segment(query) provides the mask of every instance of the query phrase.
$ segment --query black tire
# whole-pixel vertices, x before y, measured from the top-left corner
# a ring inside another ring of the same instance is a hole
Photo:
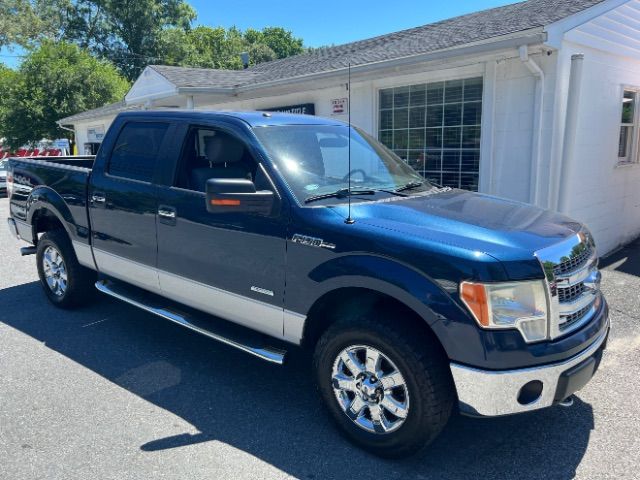
[[[71,243],[66,233],[62,230],[53,230],[43,234],[38,241],[36,259],[39,278],[46,296],[54,305],[60,308],[69,309],[85,304],[94,297],[96,276],[95,272],[79,264]],[[57,293],[50,287],[45,274],[45,253],[50,246],[62,257],[66,278],[66,286],[62,293]]]
[[[376,455],[388,458],[402,458],[413,454],[429,444],[436,438],[448,422],[454,405],[455,391],[447,360],[435,339],[430,334],[417,334],[414,329],[401,323],[392,326],[384,321],[384,314],[379,314],[377,319],[372,316],[356,322],[337,322],[324,333],[316,345],[314,363],[318,388],[328,410],[343,434],[354,443]],[[333,388],[332,379],[334,363],[341,352],[352,345],[365,345],[377,350],[389,359],[403,375],[409,400],[406,417],[397,430],[387,433],[374,433],[362,428],[349,418],[340,405]]]

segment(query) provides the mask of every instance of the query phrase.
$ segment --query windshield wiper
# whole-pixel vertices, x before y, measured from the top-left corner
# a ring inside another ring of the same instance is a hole
[[[424,185],[424,182],[411,182],[395,190],[396,193],[404,192],[405,191],[414,189],[420,187]]]
[[[334,192],[312,196],[311,196],[304,200],[305,204],[325,199],[332,198],[346,198],[350,196],[363,195],[375,195],[377,191],[373,190],[356,190],[344,188]]]

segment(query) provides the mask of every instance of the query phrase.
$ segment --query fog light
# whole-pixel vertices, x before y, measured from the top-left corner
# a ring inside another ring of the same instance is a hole
[[[522,405],[528,405],[538,400],[541,396],[543,389],[543,382],[535,380],[530,382],[526,384],[521,388],[517,398],[518,402]]]

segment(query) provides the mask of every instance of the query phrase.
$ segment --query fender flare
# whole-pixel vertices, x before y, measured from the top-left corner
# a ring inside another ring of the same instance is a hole
[[[79,238],[78,232],[79,228],[75,222],[72,214],[68,206],[62,197],[54,190],[47,186],[38,186],[30,194],[26,202],[27,216],[27,221],[32,229],[32,240],[35,245],[37,236],[34,219],[39,212],[45,210],[55,216],[60,222],[71,240],[75,240]]]
[[[317,282],[313,298],[309,305],[308,312],[325,296],[337,290],[347,288],[361,288],[385,295],[403,304],[424,321],[446,350],[453,342],[446,325],[454,321],[475,330],[473,321],[440,285],[433,279],[409,265],[404,264],[390,258],[365,254],[356,254],[335,258],[313,269],[308,276]],[[345,275],[344,272],[359,272],[359,275]],[[305,324],[305,331],[309,327]]]

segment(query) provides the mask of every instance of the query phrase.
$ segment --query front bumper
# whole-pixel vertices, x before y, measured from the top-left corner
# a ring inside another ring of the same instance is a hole
[[[489,371],[452,363],[451,369],[458,395],[460,411],[465,414],[476,416],[499,416],[526,412],[551,406],[563,400],[583,387],[593,376],[599,365],[601,356],[605,348],[610,328],[608,320],[606,326],[595,342],[582,352],[562,362],[530,368],[500,371]]]

